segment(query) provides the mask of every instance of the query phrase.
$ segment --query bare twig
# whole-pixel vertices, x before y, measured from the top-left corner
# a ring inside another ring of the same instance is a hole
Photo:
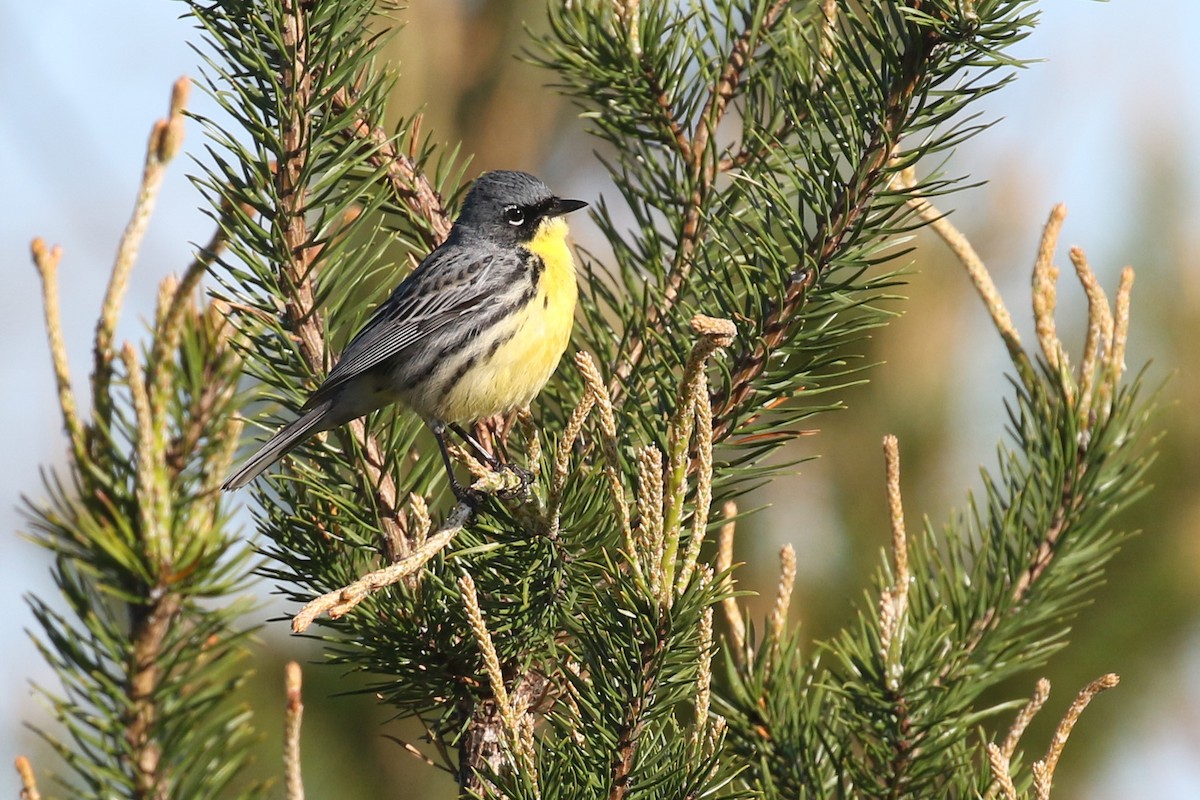
[[[286,697],[284,755],[285,779],[285,797],[289,800],[304,800],[305,794],[302,777],[301,744],[301,726],[304,709],[302,699],[302,674],[300,666],[296,661],[287,662],[285,670]]]
[[[1038,681],[1033,696],[1017,715],[1002,745],[988,743],[986,747],[992,771],[993,780],[983,796],[983,800],[994,800],[998,793],[1003,793],[1004,800],[1016,800],[1016,791],[1011,777],[1010,764],[1019,742],[1027,727],[1048,699],[1050,690],[1050,682],[1043,678]]]
[[[57,273],[62,254],[61,246],[48,247],[41,238],[35,238],[31,245],[32,258],[41,278],[43,293],[43,303],[46,328],[64,427],[71,443],[77,461],[82,462],[86,457],[86,438],[84,429],[80,421],[71,382],[70,370],[62,328]]]
[[[20,778],[22,788],[20,796],[20,800],[41,800],[41,796],[31,762],[24,756],[18,756],[15,761],[15,766]]]
[[[1066,356],[1057,335],[1054,314],[1056,307],[1056,291],[1058,272],[1052,261],[1061,229],[1067,214],[1066,206],[1060,203],[1052,209],[1043,230],[1036,257],[1032,280],[1033,309],[1037,336],[1046,362],[1053,369],[1066,371]]]
[[[460,502],[454,508],[439,530],[402,560],[363,576],[349,585],[321,596],[306,604],[292,620],[292,628],[295,633],[303,633],[317,617],[326,612],[335,619],[346,614],[373,592],[396,583],[415,572],[440,552],[462,529],[473,513],[471,506]]]
[[[945,243],[963,266],[992,318],[994,324],[1015,363],[1027,379],[1032,379],[1032,368],[1025,353],[1017,330],[998,290],[986,266],[967,238],[926,198],[915,191],[916,180],[914,167],[908,167],[898,175],[897,184],[911,193],[907,203]]]
[[[734,502],[729,501],[724,504],[722,514],[725,521],[719,532],[716,566],[717,573],[726,573],[727,591],[732,591],[733,580],[728,574],[733,564],[733,547],[736,523],[737,507]],[[735,597],[729,596],[722,599],[722,608],[729,630],[733,656],[739,665],[744,664],[745,636],[745,622]]]
[[[1119,683],[1119,676],[1114,673],[1109,673],[1093,681],[1080,692],[1058,725],[1046,756],[1032,765],[1036,800],[1048,800],[1057,764],[1073,728],[1082,713],[1094,697],[1101,692],[1114,687]]]
[[[111,365],[114,358],[114,337],[122,303],[166,170],[166,166],[178,150],[183,138],[184,109],[191,84],[185,77],[174,83],[168,117],[157,121],[152,130],[147,148],[142,177],[131,218],[121,238],[95,332],[92,384],[93,405],[98,430],[107,430],[111,418],[112,406],[109,390],[112,374]]]
[[[881,623],[880,628],[882,656],[887,668],[887,678],[890,688],[896,689],[903,669],[902,652],[906,624],[908,591],[910,580],[908,557],[908,547],[900,486],[900,472],[898,443],[895,436],[889,435],[882,440],[885,454],[887,492],[892,533],[893,585],[881,593]]]

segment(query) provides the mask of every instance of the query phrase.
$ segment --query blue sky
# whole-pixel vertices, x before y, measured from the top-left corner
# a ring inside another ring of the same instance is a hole
[[[0,720],[31,717],[37,707],[20,686],[45,672],[23,630],[33,623],[20,597],[24,591],[52,592],[37,549],[12,534],[23,525],[14,509],[21,494],[40,495],[38,465],[59,461],[63,446],[42,325],[39,283],[28,258],[28,241],[37,234],[65,247],[60,277],[69,356],[79,375],[89,360],[91,331],[118,238],[131,209],[149,126],[165,112],[170,85],[180,74],[195,74],[196,56],[186,43],[193,36],[180,3],[145,0],[105,3],[68,1],[2,4],[0,14],[0,166],[5,186],[0,236],[7,290],[0,294],[0,371],[6,387],[0,398],[9,451],[0,468],[0,644],[7,656],[0,660]],[[1004,117],[1001,123],[963,148],[951,165],[978,178],[1005,179],[988,173],[989,164],[1021,162],[1021,211],[1009,221],[1020,240],[985,257],[1018,257],[1023,276],[1039,226],[1053,202],[1065,201],[1071,209],[1065,240],[1086,244],[1093,263],[1112,276],[1122,266],[1118,226],[1136,178],[1130,153],[1156,143],[1187,143],[1200,128],[1200,4],[1190,0],[1145,0],[1098,3],[1087,0],[1046,0],[1042,25],[1018,50],[1023,56],[1048,59],[1023,71],[1016,83],[988,100],[988,117]],[[189,262],[192,243],[207,240],[211,228],[185,175],[190,166],[182,158],[170,172],[147,238],[118,334],[134,339],[151,307],[159,278]],[[1200,796],[1200,752],[1168,743],[1179,736],[1150,724],[1147,718],[1113,758],[1110,771],[1098,777],[1092,797],[1153,796],[1169,799]],[[1179,665],[1178,684],[1193,709],[1200,709],[1200,658],[1193,653]],[[1182,164],[1194,209],[1200,172],[1196,147],[1183,147],[1189,159]],[[17,784],[10,770],[0,770],[0,796],[16,796]],[[0,731],[0,764],[17,751],[10,731]],[[966,195],[956,199],[966,220],[981,212]],[[187,146],[195,152],[202,136],[192,125]],[[196,91],[191,108],[204,112],[207,100]]]

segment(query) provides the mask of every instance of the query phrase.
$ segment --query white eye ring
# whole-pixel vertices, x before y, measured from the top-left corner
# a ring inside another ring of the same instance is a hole
[[[525,213],[521,208],[514,206],[509,206],[504,211],[504,216],[507,222],[515,227],[523,225],[525,221]]]

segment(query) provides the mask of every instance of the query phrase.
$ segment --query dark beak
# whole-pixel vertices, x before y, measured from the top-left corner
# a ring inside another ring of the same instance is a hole
[[[547,216],[561,216],[585,207],[589,204],[585,201],[570,199],[563,199],[554,197],[551,202],[547,212]]]

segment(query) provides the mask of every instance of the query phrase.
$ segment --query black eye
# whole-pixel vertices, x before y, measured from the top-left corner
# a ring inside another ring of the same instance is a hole
[[[525,221],[525,211],[519,207],[511,206],[504,209],[504,218],[510,225],[517,226],[523,225]]]

